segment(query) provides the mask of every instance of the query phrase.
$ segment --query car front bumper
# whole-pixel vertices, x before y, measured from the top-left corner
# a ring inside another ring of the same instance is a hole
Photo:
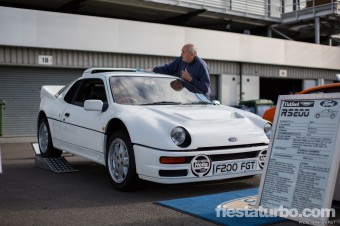
[[[134,149],[137,174],[141,179],[165,184],[171,184],[220,180],[231,178],[241,177],[261,174],[263,169],[264,161],[268,146],[266,145],[251,147],[224,149],[219,148],[215,150],[213,148],[208,150],[200,151],[166,151],[138,145],[134,145]],[[164,164],[160,163],[160,157],[185,157],[186,161],[185,163],[177,164]]]

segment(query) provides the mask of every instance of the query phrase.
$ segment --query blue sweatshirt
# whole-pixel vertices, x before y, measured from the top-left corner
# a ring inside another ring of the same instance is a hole
[[[187,63],[183,61],[181,57],[176,58],[173,62],[170,63],[163,66],[154,67],[153,72],[177,76],[177,77],[181,77],[181,74],[186,68],[192,78],[191,84],[204,94],[209,98],[210,92],[210,83],[209,70],[207,64],[202,59],[197,56],[196,56],[194,60],[190,63]]]

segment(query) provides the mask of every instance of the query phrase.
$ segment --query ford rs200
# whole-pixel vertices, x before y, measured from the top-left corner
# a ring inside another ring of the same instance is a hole
[[[67,85],[63,86],[46,85],[42,86],[40,108],[37,120],[37,135],[41,154],[45,157],[53,157],[60,156],[63,151],[78,155],[105,166],[110,179],[115,188],[122,191],[127,191],[136,188],[140,181],[144,180],[167,184],[210,181],[261,174],[271,132],[271,124],[254,114],[249,112],[227,106],[214,104],[203,94],[185,81],[177,77],[144,72],[136,69],[106,68],[92,68],[86,70],[81,77]]]

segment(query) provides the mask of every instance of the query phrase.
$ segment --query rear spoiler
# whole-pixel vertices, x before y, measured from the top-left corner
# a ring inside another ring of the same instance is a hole
[[[56,98],[56,94],[65,86],[46,85],[48,86],[42,86],[41,91],[41,98],[46,97],[52,98]]]
[[[91,74],[99,73],[110,72],[145,72],[152,73],[152,71],[145,70],[143,69],[125,68],[90,68],[86,70],[85,70],[83,74],[83,76],[85,76]]]

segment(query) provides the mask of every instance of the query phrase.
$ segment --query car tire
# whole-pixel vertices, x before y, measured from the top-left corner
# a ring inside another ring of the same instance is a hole
[[[138,185],[139,179],[136,172],[136,167],[133,146],[129,137],[126,132],[118,131],[111,135],[107,144],[106,159],[106,167],[109,177],[110,175],[111,182],[116,189],[122,191],[131,191],[137,189]]]
[[[60,157],[62,153],[62,151],[54,148],[53,146],[52,139],[48,122],[46,118],[44,117],[39,120],[38,129],[38,141],[40,152],[43,157]]]

